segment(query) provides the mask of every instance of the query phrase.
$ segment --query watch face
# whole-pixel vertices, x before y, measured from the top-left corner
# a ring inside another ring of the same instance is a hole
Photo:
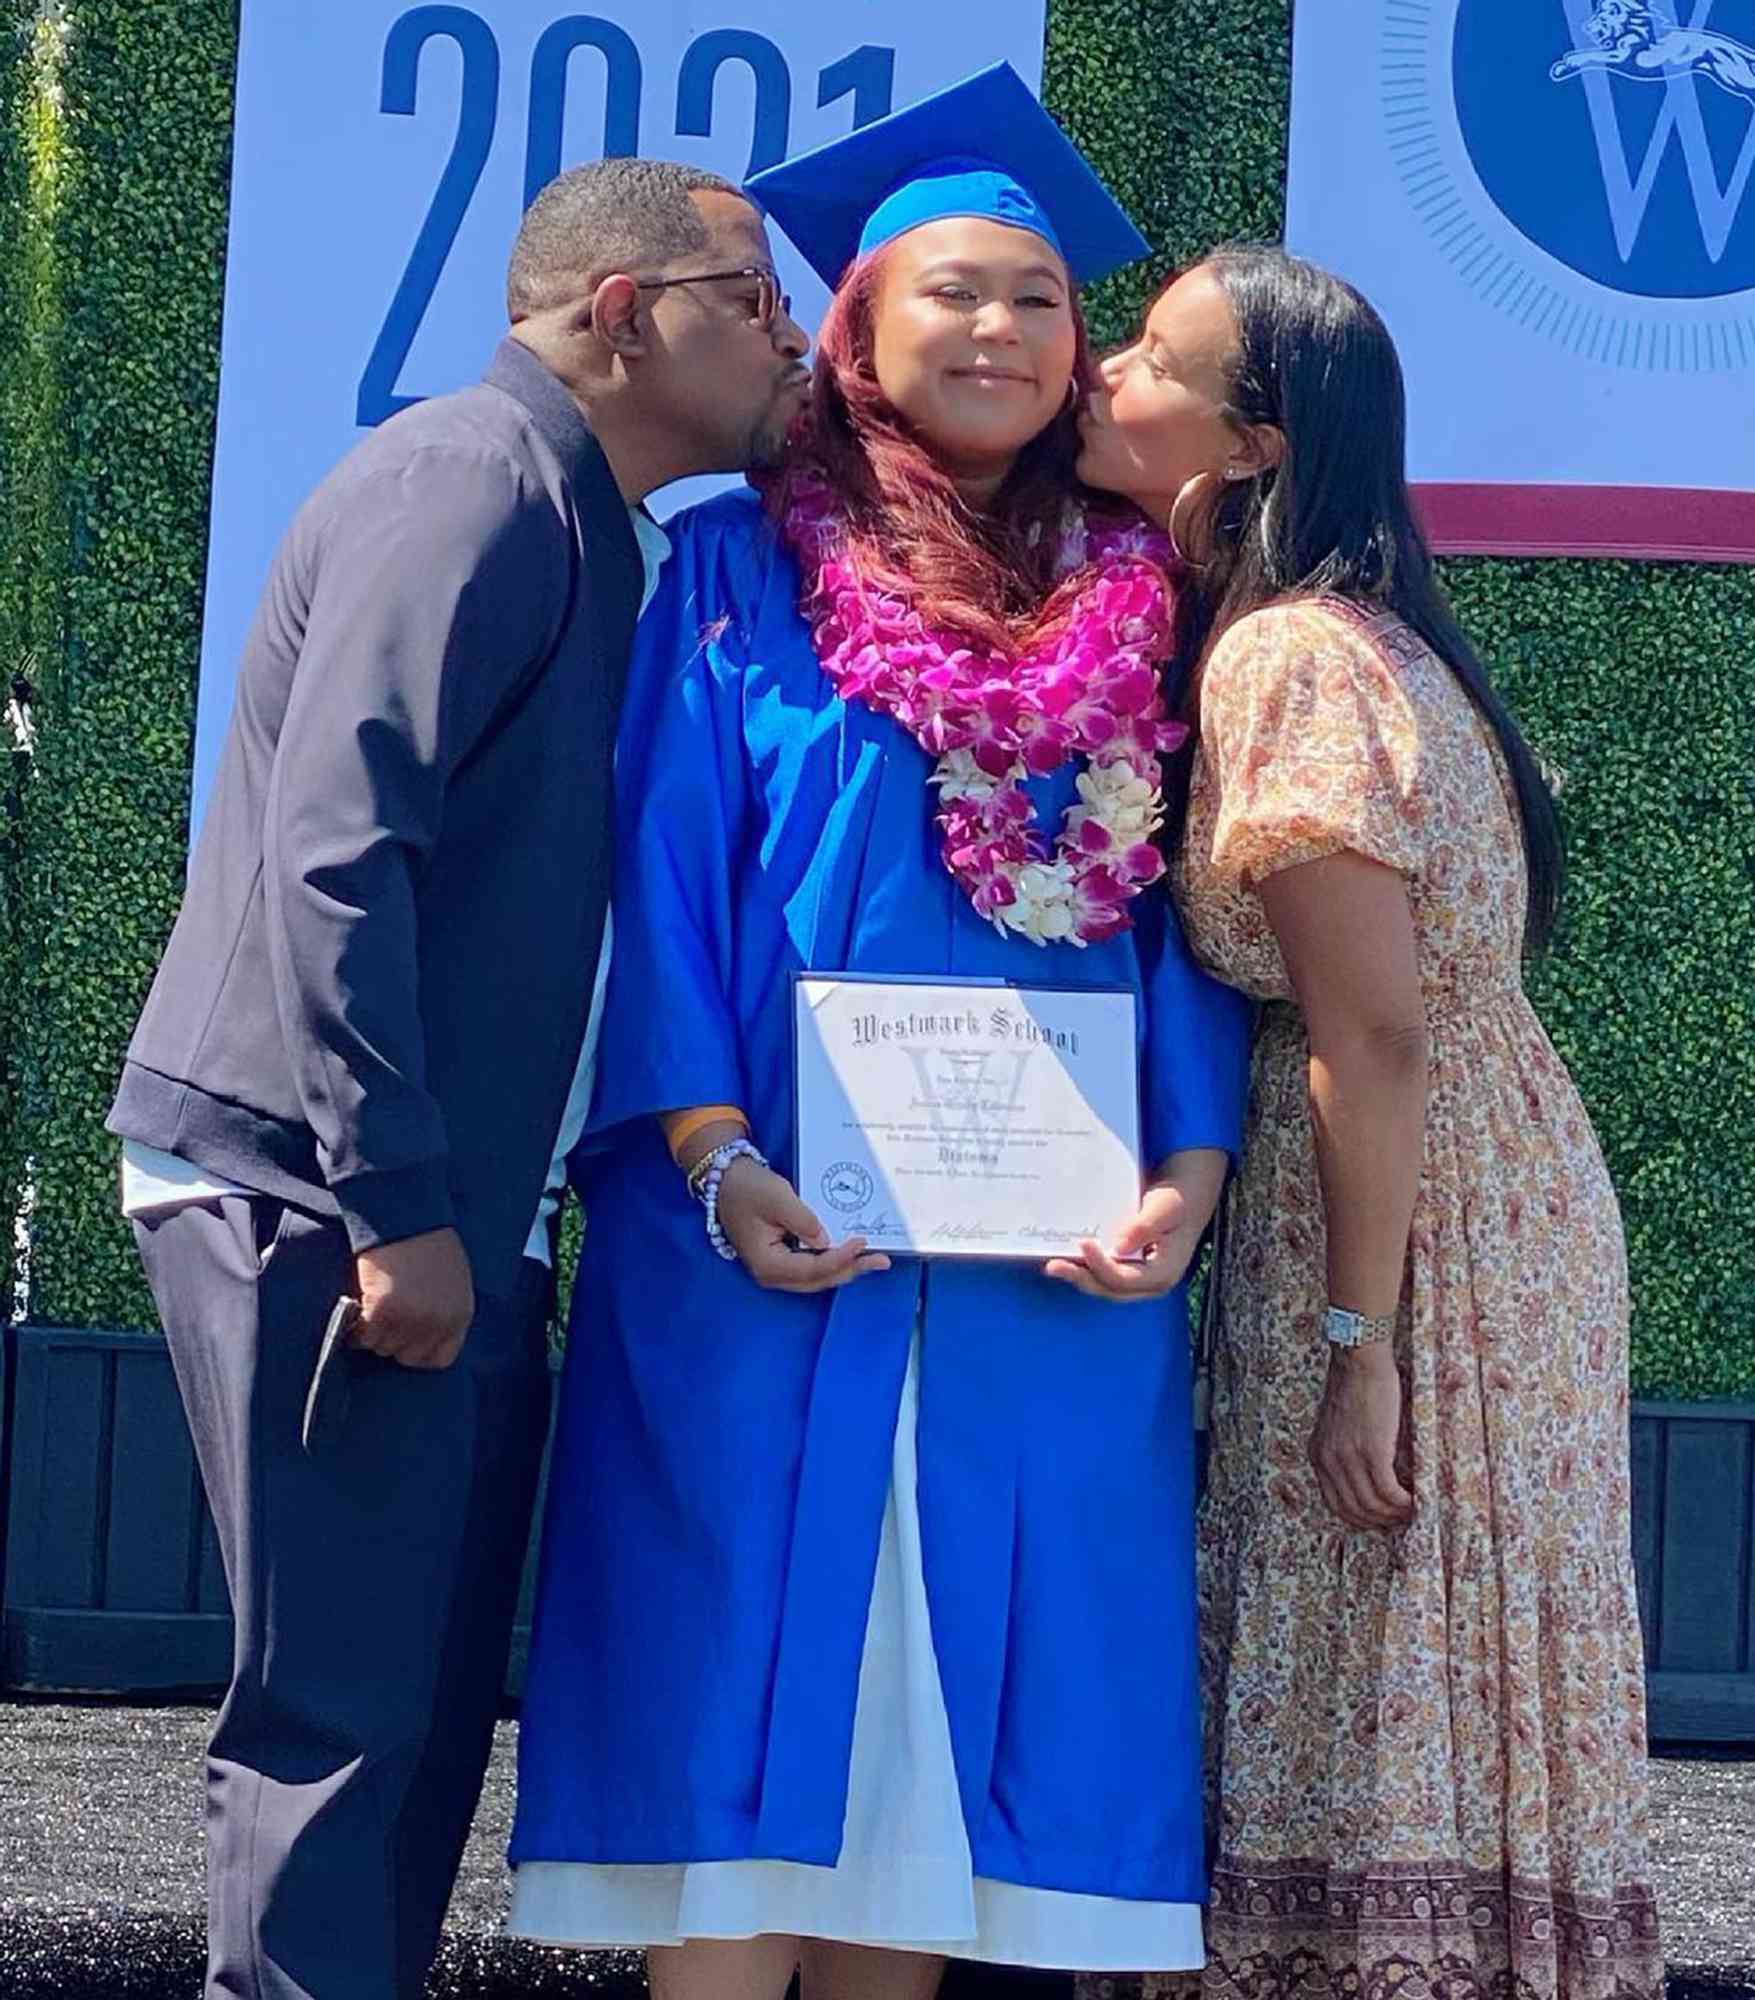
[[[1395,1315],[1385,1315],[1375,1318],[1346,1308],[1328,1307],[1325,1316],[1327,1338],[1331,1344],[1350,1349],[1392,1339],[1395,1327]]]

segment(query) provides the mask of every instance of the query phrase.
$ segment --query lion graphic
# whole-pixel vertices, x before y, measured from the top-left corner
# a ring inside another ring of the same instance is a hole
[[[1686,73],[1705,76],[1729,94],[1755,103],[1755,49],[1722,34],[1680,26],[1659,8],[1636,0],[1602,0],[1585,22],[1585,32],[1594,46],[1571,50],[1552,66],[1551,77],[1558,82],[1592,69],[1610,69],[1632,80],[1663,82]]]

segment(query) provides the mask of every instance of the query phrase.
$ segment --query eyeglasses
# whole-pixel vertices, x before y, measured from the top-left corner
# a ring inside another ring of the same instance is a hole
[[[637,290],[655,290],[690,284],[744,280],[754,281],[759,291],[751,322],[765,330],[771,328],[778,314],[791,315],[791,297],[779,291],[775,274],[766,267],[752,266],[727,271],[636,281]]]

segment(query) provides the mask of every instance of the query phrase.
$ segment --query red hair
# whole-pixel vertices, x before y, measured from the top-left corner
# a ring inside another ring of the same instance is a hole
[[[1055,593],[1055,567],[1066,505],[1079,490],[1074,469],[1080,446],[1076,408],[1093,379],[1089,339],[1076,289],[1068,287],[1076,341],[1072,380],[1080,394],[1022,449],[988,510],[977,512],[962,499],[951,477],[880,388],[874,363],[877,302],[888,250],[882,247],[855,265],[835,293],[819,336],[812,391],[786,472],[766,485],[771,506],[783,513],[792,477],[815,475],[835,494],[846,523],[847,553],[865,584],[906,595],[929,624],[991,647],[1015,646],[1041,623]]]

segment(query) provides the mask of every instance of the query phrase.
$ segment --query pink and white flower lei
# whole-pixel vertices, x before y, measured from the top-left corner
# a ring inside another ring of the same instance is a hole
[[[817,481],[801,481],[787,509],[783,530],[806,570],[802,603],[821,665],[841,696],[898,720],[938,762],[929,782],[938,789],[945,864],[979,911],[1004,933],[1083,946],[1130,929],[1129,901],[1164,874],[1164,860],[1152,838],[1164,821],[1159,756],[1182,743],[1187,729],[1167,717],[1158,669],[1171,644],[1170,608],[1162,568],[1171,556],[1167,540],[1143,524],[1101,523],[1073,511],[1057,558],[1061,578],[1089,566],[1095,572],[1043,649],[1018,656],[971,647],[929,625],[904,597],[864,587],[845,556],[842,524],[829,492]],[[1075,755],[1087,761],[1076,781],[1080,803],[1069,809],[1051,852],[1022,780],[1051,773]]]

